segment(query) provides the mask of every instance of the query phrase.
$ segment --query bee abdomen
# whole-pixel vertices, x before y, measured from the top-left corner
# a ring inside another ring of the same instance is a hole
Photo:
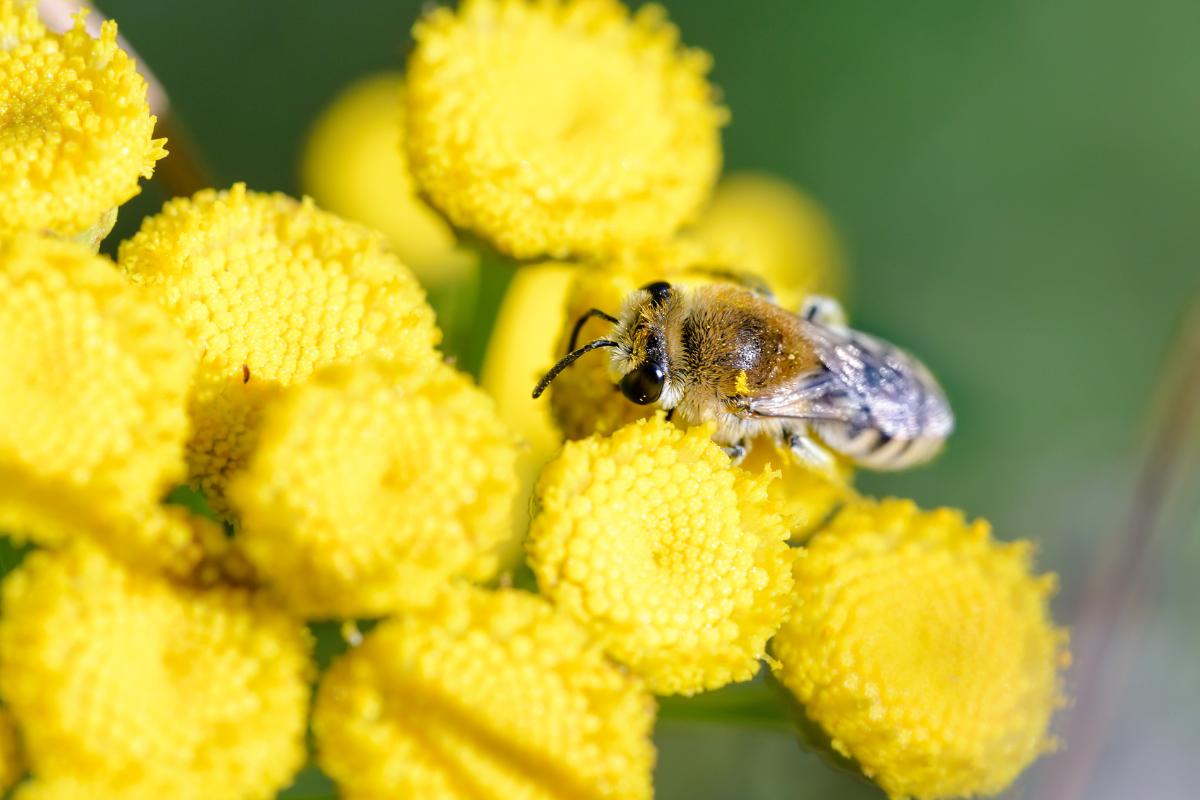
[[[944,437],[924,435],[913,437],[889,436],[872,427],[863,427],[837,423],[821,423],[815,427],[822,440],[832,449],[851,458],[856,463],[874,470],[900,470],[925,462],[938,453],[944,441]]]

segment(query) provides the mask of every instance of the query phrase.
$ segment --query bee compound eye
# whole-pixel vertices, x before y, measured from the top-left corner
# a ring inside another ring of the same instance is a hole
[[[636,404],[643,405],[653,403],[658,400],[661,395],[665,380],[665,373],[662,367],[654,363],[646,363],[621,378],[620,388],[625,397]]]
[[[670,284],[664,281],[656,281],[642,286],[642,290],[648,292],[651,296],[652,301],[657,304],[667,300],[671,292],[671,288]]]

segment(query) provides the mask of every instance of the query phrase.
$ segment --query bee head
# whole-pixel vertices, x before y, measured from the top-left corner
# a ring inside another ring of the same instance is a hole
[[[667,307],[674,295],[671,285],[663,281],[655,281],[644,286],[628,298],[619,318],[593,307],[576,321],[570,340],[567,353],[538,383],[532,395],[535,400],[562,371],[588,352],[600,348],[615,348],[617,355],[611,364],[612,377],[625,397],[636,404],[645,405],[658,401],[668,380],[668,362],[664,321]],[[593,317],[599,317],[613,324],[614,328],[607,338],[598,339],[576,348],[578,336],[584,324]]]
[[[618,386],[625,397],[636,404],[646,405],[658,402],[668,378],[668,361],[663,320],[667,305],[672,297],[672,287],[665,281],[656,281],[642,287],[634,297],[622,320],[625,337],[628,342],[628,358],[619,359],[617,370],[620,374]]]

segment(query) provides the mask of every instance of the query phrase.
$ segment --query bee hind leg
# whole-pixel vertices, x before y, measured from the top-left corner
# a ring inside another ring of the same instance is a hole
[[[818,472],[830,476],[836,476],[836,461],[831,452],[819,446],[815,440],[804,430],[798,431],[790,429],[784,429],[781,433],[782,443],[792,455],[795,461]]]

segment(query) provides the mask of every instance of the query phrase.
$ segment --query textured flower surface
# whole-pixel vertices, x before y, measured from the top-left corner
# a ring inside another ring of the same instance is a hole
[[[71,237],[95,226],[105,214],[139,192],[138,178],[151,176],[155,161],[165,156],[164,139],[153,139],[155,119],[148,111],[145,80],[137,73],[133,60],[118,46],[116,23],[107,21],[95,40],[87,32],[80,16],[71,30],[59,36],[38,23],[36,5],[15,0],[0,0],[0,234],[21,230],[45,231]]]
[[[235,479],[230,496],[243,521],[238,536],[249,559],[295,610],[309,617],[372,616],[427,601],[454,575],[486,576],[495,571],[497,547],[509,537],[515,487],[515,438],[498,419],[492,401],[465,376],[440,363],[411,365],[363,361],[324,368],[305,384],[290,389],[266,410],[259,446],[246,472]]]
[[[381,231],[400,258],[428,285],[435,285],[462,277],[472,267],[472,255],[456,247],[455,235],[446,221],[419,198],[409,169],[406,148],[402,146],[404,107],[403,77],[397,73],[385,73],[363,78],[346,89],[329,105],[315,123],[307,141],[301,167],[302,186],[323,208]]]
[[[185,339],[162,310],[122,279],[112,263],[78,245],[29,234],[0,241],[0,430],[0,531],[52,544],[86,533],[124,557],[157,562],[174,555],[181,540],[175,528],[144,523],[154,514],[160,497],[184,476],[183,448],[188,432],[186,400],[193,362]]]
[[[766,280],[785,304],[795,307],[806,293],[837,295],[841,292],[843,273],[838,242],[830,220],[820,206],[789,183],[769,175],[756,173],[734,173],[723,178],[691,232],[699,240],[730,254],[732,262]]]
[[[0,624],[0,691],[17,724],[34,779],[32,787],[48,783],[44,796],[104,797],[267,798],[287,784],[305,758],[304,736],[310,673],[308,635],[300,625],[258,595],[239,589],[192,590],[175,587],[159,578],[128,571],[92,547],[77,544],[60,551],[34,553],[4,582],[4,616]]]
[[[1052,747],[1046,731],[1054,709],[1061,703],[1058,668],[1066,662],[1065,633],[1053,627],[1046,604],[1055,584],[1054,575],[1031,576],[1029,542],[1004,544],[993,541],[986,521],[966,522],[960,512],[944,509],[924,513],[908,500],[888,500],[850,505],[812,539],[796,561],[793,609],[771,647],[779,661],[778,676],[826,733],[834,750],[857,761],[863,771],[893,797],[944,798],[1002,792],[1035,757]]]
[[[705,203],[720,166],[719,128],[726,118],[705,78],[711,62],[706,53],[679,47],[678,32],[658,6],[649,5],[632,14],[616,0],[467,0],[456,11],[436,6],[414,28],[416,46],[408,61],[408,148],[414,175],[433,203],[460,227],[471,229],[505,252],[521,258],[594,254],[669,236]]]
[[[537,487],[541,510],[531,526],[527,550],[541,590],[564,610],[585,623],[615,658],[643,676],[657,694],[689,694],[754,677],[767,642],[782,621],[792,583],[787,531],[767,500],[771,473],[754,476],[731,466],[728,456],[708,439],[712,431],[700,426],[684,432],[658,417],[630,424],[610,437],[597,436],[565,445],[562,454],[547,466]]]
[[[319,687],[313,722],[320,766],[333,778],[346,800],[418,797],[430,800],[573,800],[650,798],[654,750],[650,741],[655,705],[640,681],[608,662],[583,629],[539,597],[515,590],[488,592],[461,586],[442,595],[433,606],[388,620],[368,634],[362,645],[334,662]]]
[[[440,337],[423,293],[409,270],[388,250],[381,235],[283,195],[249,192],[240,183],[227,191],[204,190],[192,198],[171,200],[120,248],[119,265],[176,319],[200,360],[190,403],[194,432],[187,450],[192,479],[219,512],[228,512],[223,493],[230,474],[243,466],[254,445],[263,404],[283,387],[304,379],[322,365],[346,362],[365,352],[415,363],[436,360],[434,346]]]

